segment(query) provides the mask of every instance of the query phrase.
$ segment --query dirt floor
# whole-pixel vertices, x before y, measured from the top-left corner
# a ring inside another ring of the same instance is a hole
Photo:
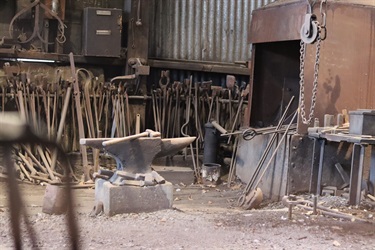
[[[334,208],[370,221],[370,223],[338,219],[321,215],[314,215],[302,209],[294,208],[292,220],[288,220],[288,210],[281,202],[264,205],[258,210],[243,210],[235,206],[237,200],[243,187],[236,185],[229,189],[226,185],[219,185],[215,187],[207,187],[199,185],[181,185],[174,185],[174,200],[173,209],[149,213],[116,215],[110,218],[104,215],[93,217],[89,216],[94,204],[94,189],[74,189],[76,218],[79,224],[79,237],[82,249],[239,249],[375,249],[375,206],[370,202],[362,202],[361,207],[350,207],[346,205],[347,199],[338,197],[321,197],[318,203],[324,206]],[[50,215],[42,213],[42,204],[45,187],[40,185],[20,184],[30,221],[37,234],[39,249],[70,249],[69,238],[64,215]],[[13,249],[13,243],[9,222],[9,211],[7,203],[6,186],[4,182],[0,182],[0,249]],[[24,229],[23,242],[25,249],[31,249],[30,240]]]

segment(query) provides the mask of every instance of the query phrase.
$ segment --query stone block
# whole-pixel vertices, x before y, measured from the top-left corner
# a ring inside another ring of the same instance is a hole
[[[168,182],[159,185],[143,187],[133,186],[116,186],[105,180],[101,179],[97,179],[95,183],[95,201],[97,205],[102,203],[104,214],[111,216],[116,214],[129,213],[134,213],[151,212],[165,209],[169,209],[172,207],[173,199],[173,185]]]
[[[67,210],[66,189],[65,191],[63,187],[56,185],[52,185],[48,184],[46,188],[44,197],[43,202],[42,212],[49,214],[62,214],[66,212]]]

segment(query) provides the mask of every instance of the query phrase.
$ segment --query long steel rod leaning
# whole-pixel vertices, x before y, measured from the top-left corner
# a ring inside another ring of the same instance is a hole
[[[296,111],[288,126],[279,142],[270,158],[267,164],[264,168],[263,171],[258,179],[258,180],[255,185],[256,188],[259,184],[262,178],[269,167],[271,163],[276,155],[278,149],[281,145],[287,135],[289,131],[289,129],[291,125],[296,117],[298,113],[298,111]]]
[[[277,133],[273,134],[269,142],[266,147],[265,151],[260,160],[251,179],[245,188],[244,194],[250,191],[252,185],[255,180],[256,179],[261,167],[266,159],[268,154],[270,151],[273,144],[277,137]],[[295,97],[293,96],[290,100],[283,115],[282,116],[275,130],[279,130],[284,122],[285,119],[291,105]]]

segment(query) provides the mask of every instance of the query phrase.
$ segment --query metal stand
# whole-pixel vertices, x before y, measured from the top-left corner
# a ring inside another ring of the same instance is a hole
[[[312,167],[310,185],[310,192],[319,195],[321,194],[321,185],[323,168],[325,145],[327,141],[338,142],[347,142],[353,144],[353,148],[351,166],[349,201],[349,205],[359,205],[361,198],[361,188],[363,172],[365,152],[366,146],[371,145],[371,161],[369,181],[370,185],[370,193],[374,195],[375,179],[375,137],[363,137],[359,135],[343,134],[326,134],[319,132],[319,128],[314,128],[316,131],[309,131],[309,135],[314,141],[314,147],[312,163]]]

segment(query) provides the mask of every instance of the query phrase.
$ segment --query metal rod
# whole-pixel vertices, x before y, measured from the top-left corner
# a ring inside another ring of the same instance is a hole
[[[85,138],[85,134],[84,130],[82,114],[81,110],[80,95],[80,91],[75,66],[73,53],[69,54],[71,69],[71,74],[72,72],[74,90],[76,109],[77,118],[78,122],[79,136],[81,138]],[[80,145],[81,152],[82,156],[82,160],[84,172],[84,176],[85,180],[86,181],[90,179],[90,169],[88,165],[87,150],[85,145]]]
[[[221,134],[225,134],[227,133],[227,129],[226,131],[220,124],[219,125],[217,121],[211,121],[211,123]]]
[[[320,152],[319,167],[318,173],[317,188],[316,195],[320,195],[321,193],[321,184],[323,168],[324,157],[325,145],[325,140],[319,140],[320,144],[321,144],[320,148]]]
[[[258,186],[262,178],[269,167],[271,163],[276,155],[278,149],[281,145],[282,143],[289,131],[289,128],[293,122],[296,117],[298,113],[298,111],[296,111],[287,128],[275,149],[263,171],[258,179],[257,184],[256,182],[255,187],[259,187]]]
[[[245,188],[244,193],[245,194],[249,192],[253,183],[255,180],[256,179],[261,167],[266,159],[269,152],[275,140],[276,140],[277,134],[273,134],[270,140],[267,145],[265,150],[255,170],[253,175],[249,182]],[[286,116],[293,101],[295,97],[293,95],[289,102],[284,113],[281,118],[277,126],[276,125],[276,129],[280,129],[280,128],[284,122]]]
[[[61,113],[61,117],[57,133],[56,142],[56,143],[60,143],[60,142],[62,135],[63,129],[65,122],[66,118],[67,110],[68,109],[71,95],[71,91],[72,89],[70,85],[67,89],[63,108]],[[57,157],[57,150],[53,150],[52,158],[51,163],[51,169],[54,170],[56,165]]]

